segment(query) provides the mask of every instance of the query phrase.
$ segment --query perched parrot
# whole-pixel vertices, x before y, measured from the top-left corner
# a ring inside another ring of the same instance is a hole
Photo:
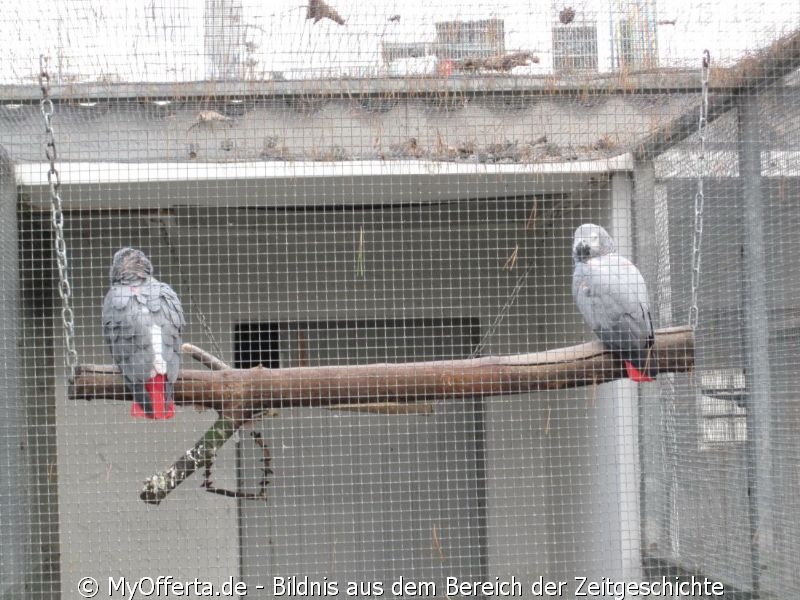
[[[600,339],[605,347],[624,362],[628,377],[637,382],[651,382],[658,371],[655,357],[651,352],[654,341],[654,332],[648,302],[648,293],[644,279],[635,265],[625,258],[616,253],[614,239],[601,227],[594,224],[582,224],[575,232],[572,250],[574,266],[572,289],[574,300],[586,322]]]
[[[110,288],[105,298],[102,313],[104,337],[109,345],[114,361],[120,368],[127,387],[134,397],[130,415],[139,418],[168,419],[174,416],[173,386],[180,370],[181,333],[185,323],[183,308],[177,295],[169,285],[153,278],[153,265],[143,252],[126,246],[115,253],[110,271]]]

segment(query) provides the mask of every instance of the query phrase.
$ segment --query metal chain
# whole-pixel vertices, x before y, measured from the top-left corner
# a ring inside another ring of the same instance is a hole
[[[691,302],[688,319],[688,323],[693,332],[697,328],[699,317],[698,294],[701,271],[701,248],[703,228],[704,196],[704,178],[706,174],[706,159],[705,136],[708,123],[710,55],[709,50],[704,50],[702,55],[701,74],[701,102],[698,126],[698,133],[700,148],[698,159],[697,182],[697,190],[694,201],[694,222],[692,246],[691,287]]]
[[[78,364],[78,356],[75,344],[74,312],[71,304],[72,290],[68,274],[69,266],[63,226],[64,222],[63,206],[60,190],[61,185],[59,172],[55,165],[57,158],[55,138],[52,122],[54,107],[50,94],[50,78],[46,68],[47,59],[42,55],[40,59],[40,67],[39,82],[42,93],[40,108],[44,121],[46,138],[45,155],[49,163],[47,175],[50,190],[51,212],[51,222],[55,237],[55,251],[59,274],[58,291],[62,301],[61,315],[64,333],[65,353],[65,360],[70,382],[74,380]]]

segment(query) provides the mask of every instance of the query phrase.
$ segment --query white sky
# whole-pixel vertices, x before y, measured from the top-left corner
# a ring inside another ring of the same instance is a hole
[[[542,60],[531,72],[547,73],[551,68],[551,28],[553,18],[563,6],[572,6],[584,21],[597,24],[600,70],[610,69],[611,23],[620,6],[636,0],[497,0],[329,0],[347,21],[345,28],[326,20],[316,24],[305,20],[305,0],[242,0],[245,37],[251,42],[252,76],[259,78],[272,71],[286,72],[287,77],[350,74],[372,75],[381,72],[380,41],[429,42],[435,39],[434,23],[445,19],[504,18],[507,50],[531,50]],[[33,83],[40,53],[47,54],[64,81],[182,81],[207,79],[203,30],[204,0],[4,0],[0,21],[0,38],[5,42],[0,64],[0,83]],[[660,66],[696,66],[701,50],[708,47],[717,63],[727,64],[800,26],[800,0],[650,0],[657,3],[656,20],[677,22],[657,26]],[[387,20],[394,14],[402,15],[398,24]]]

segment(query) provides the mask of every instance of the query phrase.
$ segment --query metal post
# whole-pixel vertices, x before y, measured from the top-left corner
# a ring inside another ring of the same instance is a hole
[[[636,161],[633,172],[634,200],[632,208],[636,229],[634,237],[635,249],[635,261],[648,285],[652,316],[656,326],[668,326],[673,324],[669,299],[669,275],[663,271],[669,260],[669,237],[668,220],[665,213],[666,193],[664,186],[656,183],[655,169],[652,161]],[[671,484],[653,476],[661,465],[646,462],[648,456],[646,442],[652,446],[654,439],[665,431],[674,431],[674,423],[663,423],[663,405],[660,390],[665,380],[671,385],[672,373],[659,376],[659,386],[639,386],[638,422],[639,428],[638,444],[640,473],[639,482],[641,541],[642,552],[647,556],[648,541],[660,538],[659,517],[664,511],[664,500],[668,501]]]
[[[772,470],[771,450],[769,337],[766,292],[761,165],[760,119],[758,101],[755,96],[743,95],[738,106],[738,133],[739,175],[744,205],[744,291],[747,412],[747,469],[753,591],[755,598],[760,594],[762,572],[768,567],[773,538],[772,506],[773,498],[771,474]]]
[[[610,496],[614,498],[618,514],[608,520],[616,526],[617,532],[607,532],[617,540],[609,540],[609,548],[616,546],[620,552],[619,571],[615,576],[630,581],[641,578],[640,490],[640,473],[638,439],[639,415],[637,385],[626,379],[601,386],[597,405],[599,411],[608,410],[603,416],[608,423],[613,423],[614,431],[609,437],[615,447],[604,449],[613,453],[613,464],[607,475],[609,486],[613,485]],[[612,174],[611,185],[612,205],[610,223],[610,233],[616,240],[620,254],[633,258],[632,217],[633,184],[629,172]]]

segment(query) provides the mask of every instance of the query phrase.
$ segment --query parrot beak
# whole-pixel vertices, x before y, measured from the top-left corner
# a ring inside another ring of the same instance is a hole
[[[590,246],[584,242],[580,240],[574,247],[573,252],[574,256],[577,260],[584,261],[590,258],[591,252]]]

